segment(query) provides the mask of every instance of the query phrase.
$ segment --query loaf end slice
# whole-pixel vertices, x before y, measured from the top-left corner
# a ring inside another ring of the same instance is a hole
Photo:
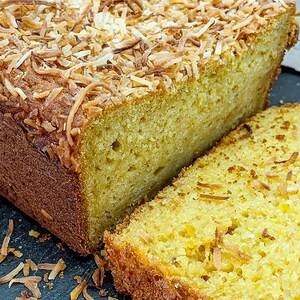
[[[215,147],[186,170],[168,187],[161,191],[153,201],[139,208],[113,233],[106,232],[105,237],[107,258],[110,264],[117,288],[120,292],[132,295],[134,299],[297,299],[300,295],[299,271],[300,267],[298,251],[300,244],[299,226],[300,206],[299,200],[300,190],[300,152],[300,104],[292,104],[281,107],[272,107],[249,120],[227,136]]]

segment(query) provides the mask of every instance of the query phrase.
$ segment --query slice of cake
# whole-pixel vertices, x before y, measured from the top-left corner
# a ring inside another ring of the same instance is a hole
[[[123,293],[132,295],[134,299],[300,299],[300,264],[299,259],[300,237],[300,155],[300,104],[271,108],[253,118],[223,139],[220,144],[203,157],[197,160],[194,165],[182,173],[172,185],[166,188],[151,202],[136,210],[123,224],[118,226],[115,234],[105,233],[106,252],[112,271],[117,289]]]
[[[293,18],[295,3],[288,1],[177,1],[172,0],[86,1],[75,0],[61,1],[8,1],[0,1],[0,193],[80,253],[86,254],[95,249],[99,243],[105,228],[116,223],[146,196],[150,197],[196,157],[244,119],[265,107],[272,81],[276,78],[285,49],[294,43],[296,28]]]

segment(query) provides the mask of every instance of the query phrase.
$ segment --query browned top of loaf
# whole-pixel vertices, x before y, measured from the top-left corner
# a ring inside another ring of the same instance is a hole
[[[100,114],[106,107],[110,107],[160,91],[175,91],[176,84],[199,76],[199,72],[208,62],[215,61],[222,63],[225,58],[235,56],[246,50],[257,34],[264,31],[270,20],[294,6],[293,1],[255,0],[209,0],[205,1],[191,0],[127,0],[86,1],[80,0],[56,1],[26,0],[8,0],[0,2],[0,111],[13,118],[24,128],[33,144],[49,155],[52,159],[59,159],[66,168],[76,169],[76,151],[83,127],[96,115]]]

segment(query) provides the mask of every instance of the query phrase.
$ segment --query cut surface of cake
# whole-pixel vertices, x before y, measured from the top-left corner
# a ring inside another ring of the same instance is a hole
[[[293,19],[295,4],[289,1],[177,1],[172,0],[92,1],[8,1],[0,1],[0,193],[80,253],[88,254],[98,246],[105,228],[116,223],[146,196],[150,197],[186,166],[245,118],[263,109],[266,105],[272,81],[276,78],[285,49],[295,43],[296,27]]]
[[[118,290],[123,293],[130,294],[136,299],[300,299],[300,266],[298,250],[300,246],[300,227],[299,223],[300,211],[300,159],[299,155],[300,143],[300,104],[292,104],[277,108],[273,107],[254,117],[224,138],[219,144],[182,173],[171,185],[160,192],[154,200],[138,208],[122,225],[118,225],[116,234],[105,233],[106,252]]]

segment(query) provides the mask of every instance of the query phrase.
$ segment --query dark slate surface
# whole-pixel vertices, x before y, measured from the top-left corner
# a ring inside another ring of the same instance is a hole
[[[42,299],[50,300],[55,299],[60,300],[69,299],[69,292],[77,285],[74,276],[79,275],[88,277],[95,268],[94,261],[92,257],[83,258],[67,248],[64,250],[57,249],[56,245],[59,241],[54,237],[42,243],[37,239],[28,235],[29,230],[33,229],[43,234],[48,232],[41,228],[37,223],[26,216],[10,204],[7,200],[0,198],[0,242],[1,244],[6,232],[9,218],[14,220],[15,228],[10,245],[20,250],[24,254],[22,258],[16,258],[10,255],[0,266],[0,277],[6,274],[20,263],[27,258],[31,258],[37,263],[43,262],[52,263],[56,263],[59,258],[63,258],[67,265],[67,267],[64,272],[64,279],[57,278],[53,282],[55,287],[50,291],[43,281],[39,284],[42,294]],[[295,72],[290,69],[283,69],[282,73],[275,84],[271,93],[271,105],[277,105],[288,102],[300,102],[300,74]],[[24,290],[24,286],[20,284],[15,284],[9,290],[8,284],[0,285],[0,300],[12,300],[21,295],[21,291]],[[104,287],[108,292],[108,296],[114,297],[118,299],[131,299],[117,293],[114,289],[110,273],[107,273],[104,283]],[[107,299],[107,297],[99,297],[97,290],[88,289],[95,299]],[[31,275],[42,275],[46,272],[39,271]]]

